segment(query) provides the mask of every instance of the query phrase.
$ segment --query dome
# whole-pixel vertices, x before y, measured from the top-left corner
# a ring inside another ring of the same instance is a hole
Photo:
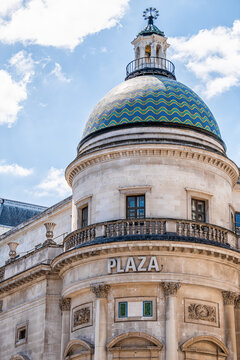
[[[91,135],[96,135],[100,132],[114,129],[125,126],[177,126],[190,128],[202,131],[217,138],[222,142],[220,132],[216,121],[212,113],[200,97],[193,91],[181,83],[163,76],[156,76],[149,75],[145,76],[139,76],[123,82],[114,88],[96,105],[87,122],[84,130],[82,140]]]

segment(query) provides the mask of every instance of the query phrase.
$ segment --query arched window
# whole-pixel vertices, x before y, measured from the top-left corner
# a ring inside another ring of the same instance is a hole
[[[115,338],[107,345],[108,351],[112,355],[112,359],[117,360],[131,359],[138,360],[142,360],[161,359],[160,353],[163,348],[163,344],[157,339],[149,335],[144,333],[134,332],[128,332],[130,333],[125,333]]]
[[[225,345],[221,341],[216,338],[212,336],[199,336],[192,338],[184,343],[181,347],[182,350],[185,354],[185,360],[190,360],[194,359],[201,360],[226,360],[229,353]]]
[[[146,61],[146,62],[150,62],[151,52],[151,46],[150,45],[146,45],[145,50],[145,57],[147,58]]]
[[[64,352],[64,360],[72,360],[70,359],[79,360],[92,360],[93,356],[93,346],[87,342],[83,340],[79,339],[75,339],[71,341],[70,341],[66,347],[65,351]]]

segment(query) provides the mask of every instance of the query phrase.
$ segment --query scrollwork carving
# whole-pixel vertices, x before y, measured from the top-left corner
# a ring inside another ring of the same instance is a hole
[[[193,303],[191,303],[188,307],[188,315],[189,319],[196,320],[200,320],[212,322],[216,322],[217,321],[216,316],[216,308],[217,307],[208,305]]]
[[[89,307],[84,307],[74,312],[73,319],[73,325],[74,327],[89,323],[90,321],[91,312]]]

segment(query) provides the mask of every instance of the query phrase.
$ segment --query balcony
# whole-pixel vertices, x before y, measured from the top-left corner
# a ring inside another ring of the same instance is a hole
[[[217,243],[223,245],[238,249],[238,239],[236,234],[229,230],[215,225],[187,220],[171,219],[145,218],[144,219],[140,219],[130,220],[126,219],[94,224],[75,231],[66,236],[64,240],[64,250],[66,251],[82,244],[95,240],[95,238],[104,238],[108,239],[128,236],[132,236],[141,240],[142,236],[161,236],[162,239],[168,240],[168,236],[175,236],[178,241],[194,241],[195,238],[198,241],[204,241],[214,245]]]
[[[149,74],[166,76],[176,80],[175,73],[175,68],[174,64],[170,61],[164,58],[158,57],[154,57],[150,56],[152,57],[145,57],[137,59],[134,60],[127,65],[126,70],[126,80],[137,76]]]

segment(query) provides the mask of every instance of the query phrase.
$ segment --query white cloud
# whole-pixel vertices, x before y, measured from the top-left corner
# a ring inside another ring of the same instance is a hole
[[[33,0],[21,1],[21,7],[8,5],[11,10],[4,10],[7,6],[2,4],[2,0],[0,2],[0,14],[2,15],[0,19],[0,41],[10,44],[17,42],[36,44],[46,46],[50,46],[66,48],[73,50],[86,36],[112,27],[116,25],[124,14],[130,0],[72,0]],[[3,16],[8,13],[8,18]],[[4,0],[5,3],[10,0]],[[18,5],[20,2],[15,1]],[[14,4],[14,0],[10,1]]]
[[[224,27],[220,26],[209,30],[205,29],[199,31],[199,33],[188,38],[184,37],[178,38],[170,38],[169,41],[171,43],[174,53],[172,58],[184,62],[189,70],[193,72],[202,82],[202,91],[209,98],[228,90],[234,86],[240,86],[240,20],[235,20],[232,27]]]
[[[53,167],[51,167],[45,179],[39,184],[35,187],[34,195],[38,197],[53,196],[58,196],[62,197],[67,196],[71,194],[70,188],[67,183],[64,176],[64,170],[62,169],[57,169]]]
[[[18,165],[19,164],[0,164],[0,174],[4,175],[8,175],[19,176],[23,177],[31,175],[33,173],[33,169],[28,169]]]
[[[62,71],[61,65],[59,63],[55,63],[55,67],[54,68],[51,72],[50,75],[52,75],[56,76],[59,81],[64,82],[70,82],[71,80],[71,79],[66,77],[66,76]]]
[[[34,73],[34,62],[32,59],[31,54],[29,54],[24,51],[20,51],[12,57],[9,61],[10,66],[12,71],[11,72],[1,69],[0,70],[0,100],[1,98],[0,107],[0,125],[6,124],[10,127],[17,119],[18,114],[22,107],[22,102],[27,99],[27,85],[31,80]],[[14,72],[18,77],[17,82],[14,78]]]
[[[13,12],[17,10],[21,5],[22,4],[22,0],[1,0],[0,3],[0,16],[8,16]]]

